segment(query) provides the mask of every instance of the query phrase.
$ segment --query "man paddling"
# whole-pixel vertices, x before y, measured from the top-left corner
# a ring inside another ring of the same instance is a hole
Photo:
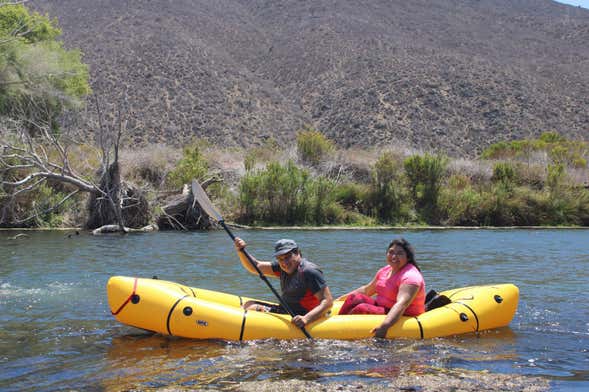
[[[279,277],[281,282],[282,298],[291,309],[295,315],[292,320],[295,325],[302,327],[319,318],[330,309],[333,303],[333,298],[323,276],[322,271],[313,263],[302,257],[300,250],[295,241],[288,239],[282,239],[276,242],[274,256],[277,261],[259,261],[253,257],[251,258],[261,273],[267,276]],[[288,313],[282,306],[270,306],[253,301],[248,301],[243,305],[244,309],[259,311],[279,313]],[[243,251],[247,244],[241,238],[235,237],[235,245],[242,265],[250,272],[257,275],[258,273],[247,258]]]

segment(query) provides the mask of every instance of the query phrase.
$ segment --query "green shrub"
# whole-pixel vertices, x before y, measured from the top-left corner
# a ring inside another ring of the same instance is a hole
[[[320,132],[315,130],[309,129],[310,130],[300,131],[297,135],[297,148],[301,161],[308,164],[316,166],[329,154],[335,150],[335,145]]]
[[[366,185],[350,182],[346,182],[341,184],[337,184],[334,190],[334,200],[343,207],[350,211],[365,212],[365,202],[369,190]]]
[[[251,153],[247,153],[244,158],[244,167],[246,172],[253,170],[255,167],[257,159],[255,154]]]
[[[503,184],[499,183],[492,186],[490,190],[482,193],[479,216],[480,224],[486,226],[511,226],[515,224],[515,217],[512,210],[512,206],[509,201],[512,194],[510,190],[506,189]]]
[[[472,182],[471,178],[465,175],[461,174],[452,174],[448,180],[447,188],[452,190],[454,191],[458,191],[466,189],[472,186]]]
[[[51,20],[35,12],[30,13],[26,7],[22,5],[7,5],[0,1],[0,36],[5,37],[14,37],[19,39],[28,43],[32,43],[55,39],[61,34],[61,30],[57,26],[57,22],[55,19]]]
[[[310,201],[313,212],[311,218],[310,216],[312,222],[319,225],[324,223],[331,224],[336,223],[338,219],[338,210],[335,206],[333,189],[335,188],[335,183],[329,179],[322,177],[318,177],[311,182],[311,192],[312,198]]]
[[[564,167],[562,164],[552,164],[547,166],[547,177],[546,184],[549,190],[553,194],[558,193],[566,180],[566,175]]]
[[[253,170],[246,172],[239,185],[239,192],[240,214],[238,220],[245,223],[300,224],[327,224],[340,223],[346,216],[345,211],[335,200],[334,190],[336,186],[332,180],[321,176],[313,178],[307,170],[298,167],[290,160],[285,166],[275,162],[269,163],[264,170],[257,171]]]
[[[35,227],[60,227],[64,221],[64,212],[72,208],[75,203],[74,199],[69,199],[64,203],[54,210],[48,211],[53,208],[66,197],[67,193],[64,193],[54,190],[50,185],[42,184],[35,190],[31,204],[28,209],[28,213],[31,215],[37,215],[35,218],[25,223],[25,225]]]
[[[581,189],[577,188],[576,190],[572,192],[570,199],[575,209],[575,220],[571,223],[579,225],[589,226],[589,189]]]
[[[553,193],[522,186],[506,189],[504,183],[499,182],[476,191],[471,187],[458,190],[450,187],[446,188],[441,192],[439,204],[443,223],[447,225],[515,226],[540,225],[586,225],[589,220],[589,192],[583,189],[562,187],[559,192]]]
[[[522,163],[518,163],[514,163],[514,167],[516,171],[516,177],[518,185],[528,186],[534,189],[539,190],[543,189],[544,187],[546,176],[545,169],[544,165],[534,164],[531,165]]]
[[[544,132],[538,139],[526,140],[516,140],[508,142],[503,141],[494,144],[486,148],[480,156],[484,159],[508,159],[527,158],[529,162],[532,152],[541,151],[546,152],[554,164],[563,164],[568,167],[581,168],[587,167],[587,155],[589,152],[589,146],[586,142],[580,141],[569,141],[564,137],[555,132]]]
[[[370,191],[366,199],[370,211],[379,221],[389,223],[397,223],[403,220],[406,216],[406,210],[403,205],[405,199],[405,195],[402,178],[402,165],[394,156],[391,152],[385,152],[378,158],[373,167],[371,176]]]
[[[495,183],[499,183],[507,192],[511,192],[517,183],[517,173],[514,165],[509,162],[499,162],[494,165],[492,178],[490,179]]]
[[[495,164],[493,170],[492,181],[495,182],[513,183],[516,177],[516,172],[512,164],[508,162],[499,162]]]
[[[239,190],[241,207],[242,211],[240,220],[249,223],[261,222],[286,224],[305,223],[308,218],[309,210],[305,204],[310,200],[310,174],[305,170],[300,169],[290,160],[285,166],[275,162],[270,162],[262,172],[248,172],[241,180]]]
[[[180,187],[184,184],[190,183],[194,178],[201,182],[208,173],[208,164],[201,151],[201,147],[196,144],[183,148],[183,156],[173,170],[168,174],[167,179],[168,184],[174,187]]]
[[[546,131],[548,132],[544,132],[540,135],[539,140],[546,143],[557,143],[566,142],[566,138],[563,136],[554,131]]]
[[[558,197],[560,198],[549,198],[546,210],[548,217],[549,223],[552,225],[557,225],[572,224],[574,220],[575,212],[574,204],[573,206],[566,198]]]
[[[587,168],[587,161],[585,158],[579,157],[574,157],[571,163],[574,168],[582,169],[583,168]]]
[[[446,157],[435,155],[426,154],[424,155],[415,155],[408,158],[404,161],[405,174],[407,178],[410,194],[413,199],[418,213],[429,223],[437,223],[438,219],[438,199],[440,191],[446,171],[448,161]]]
[[[438,202],[440,218],[441,222],[445,225],[460,226],[476,226],[481,225],[480,212],[481,197],[482,193],[474,188],[469,177],[461,174],[454,174],[447,180],[447,186],[441,189]]]
[[[481,193],[469,186],[464,187],[462,184],[458,187],[451,186],[442,190],[440,194],[439,205],[439,211],[442,221],[445,225],[458,226],[476,226],[481,225],[481,209],[480,207],[482,198]]]
[[[242,222],[247,223],[254,223],[262,217],[263,213],[258,206],[262,204],[262,200],[260,195],[262,191],[262,177],[261,175],[248,170],[241,179],[239,185],[239,202],[240,212],[237,219]]]
[[[5,83],[0,83],[0,113],[28,122],[33,130],[40,124],[49,124],[51,129],[58,130],[57,119],[65,108],[80,107],[84,99],[91,91],[88,81],[89,77],[88,68],[81,60],[82,54],[77,50],[66,50],[57,38],[61,33],[56,20],[30,11],[24,5],[2,5],[0,10],[0,80]]]
[[[483,159],[499,159],[506,158],[512,155],[510,143],[505,141],[500,141],[489,146],[482,152],[481,157]]]
[[[340,218],[340,222],[347,225],[362,226],[373,226],[377,223],[373,218],[357,212],[349,211],[344,209]]]

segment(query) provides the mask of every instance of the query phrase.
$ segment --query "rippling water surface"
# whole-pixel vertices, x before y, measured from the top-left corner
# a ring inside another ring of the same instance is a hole
[[[384,249],[392,237],[404,236],[415,246],[428,288],[440,290],[469,285],[512,282],[520,288],[520,306],[509,328],[449,338],[418,341],[280,341],[274,340],[240,343],[171,339],[124,326],[113,319],[106,303],[105,283],[111,275],[155,276],[189,285],[260,298],[273,299],[264,283],[241,267],[225,232],[201,233],[162,233],[94,237],[84,233],[30,232],[16,238],[17,232],[0,232],[0,391],[60,390],[65,389],[102,390],[146,389],[171,386],[224,388],[242,381],[305,379],[322,383],[337,382],[379,383],[403,373],[424,374],[462,370],[544,377],[553,390],[589,389],[589,303],[587,292],[589,273],[589,230],[452,230],[418,231],[236,231],[247,240],[250,252],[260,259],[270,259],[273,241],[283,237],[294,238],[301,246],[304,255],[322,266],[333,294],[338,296],[368,281],[384,262]]]

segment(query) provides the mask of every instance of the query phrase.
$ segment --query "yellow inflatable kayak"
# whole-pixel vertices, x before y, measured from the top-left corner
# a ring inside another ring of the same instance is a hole
[[[283,339],[297,339],[305,337],[301,330],[291,323],[290,315],[247,311],[240,306],[250,298],[192,287],[168,281],[130,277],[115,276],[110,278],[107,284],[108,301],[112,313],[120,323],[167,335],[201,339],[248,340],[272,338]],[[514,284],[498,284],[468,287],[440,292],[453,301],[449,304],[429,311],[417,317],[403,317],[387,332],[387,338],[397,337],[419,339],[438,337],[479,331],[506,326],[511,322],[518,304],[519,290]],[[331,311],[324,317],[308,325],[306,329],[313,338],[328,339],[360,339],[372,337],[371,330],[382,322],[384,316],[374,315],[336,315],[343,302],[336,301]]]

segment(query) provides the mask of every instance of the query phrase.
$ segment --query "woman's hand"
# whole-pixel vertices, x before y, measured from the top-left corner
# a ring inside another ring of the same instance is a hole
[[[375,337],[380,338],[385,338],[388,330],[390,327],[390,325],[384,324],[379,325],[381,326],[372,329],[370,333],[374,333]]]
[[[397,295],[397,301],[389,311],[381,325],[371,330],[371,332],[375,334],[375,337],[381,338],[385,338],[389,328],[396,323],[416,296],[419,290],[419,286],[410,284],[403,284],[399,286],[399,291]]]

